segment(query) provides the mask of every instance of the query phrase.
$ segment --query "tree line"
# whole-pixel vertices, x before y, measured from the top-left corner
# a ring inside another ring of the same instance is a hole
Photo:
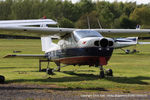
[[[120,2],[115,2],[111,3],[104,1],[100,1],[94,2],[91,0],[81,0],[80,2],[74,3],[68,0],[63,1],[61,0],[4,0],[0,1],[0,20],[19,19],[38,19],[42,17],[43,16],[47,16],[47,18],[53,19],[58,22],[60,27],[81,28],[88,28],[88,22],[90,23],[90,27],[93,28],[100,28],[101,25],[104,28],[127,28],[125,29],[131,28],[135,28],[137,24],[141,25],[142,28],[150,28],[150,4],[145,4],[137,5],[136,2],[128,2],[124,3]]]

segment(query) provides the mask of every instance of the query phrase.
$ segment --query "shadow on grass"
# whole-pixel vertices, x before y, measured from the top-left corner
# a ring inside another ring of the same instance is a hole
[[[75,90],[76,91],[86,90],[90,90],[105,91],[109,91],[103,88],[82,88],[78,87],[74,88],[68,87],[69,88],[65,87],[67,88],[63,87],[51,86],[43,86],[37,85],[39,86],[35,86],[25,85],[27,86],[22,85],[18,86],[20,85],[13,86],[9,85],[11,86],[0,86],[0,90],[51,90],[66,91],[71,91]]]
[[[106,78],[107,80],[119,83],[123,83],[132,84],[138,84],[145,85],[149,85],[150,83],[141,81],[144,80],[150,80],[150,77],[138,76],[136,77],[108,77]]]
[[[13,69],[17,68],[21,69],[24,68],[22,69],[27,68],[37,68],[35,67],[0,67],[0,69]]]
[[[39,79],[18,79],[7,81],[8,83],[17,82],[72,82],[81,81],[88,80],[86,81],[91,80],[97,80],[98,78],[98,76],[97,75],[89,74],[78,74],[72,71],[66,71],[62,72],[73,76],[69,77],[70,76],[66,77],[52,78],[50,77],[46,79],[47,78],[41,79],[43,78]]]
[[[76,73],[72,71],[65,71],[62,73],[68,74],[73,76],[68,77],[70,76],[64,77],[54,78],[48,77],[50,78],[33,79],[19,79],[11,80],[7,81],[7,83],[20,82],[53,82],[51,83],[55,82],[59,82],[57,83],[64,82],[77,82],[87,80],[85,81],[97,80],[99,79],[98,75],[89,74],[81,73]],[[142,81],[143,80],[150,80],[150,77],[138,76],[136,77],[106,77],[105,80],[106,80],[118,83],[134,84],[149,85],[150,83]]]
[[[64,71],[63,73],[69,74],[70,75],[74,75],[70,77],[51,78],[43,79],[19,79],[7,81],[6,83],[11,83],[16,82],[14,83],[19,82],[70,82],[81,81],[88,80],[86,81],[91,80],[97,80],[98,78],[98,76],[91,74],[78,74],[72,71]],[[34,87],[35,88],[29,87],[20,87],[22,88],[18,87],[13,88],[15,87],[1,87],[0,85],[0,89],[7,90],[16,90],[14,89],[19,90],[30,90],[34,89],[41,90],[47,89],[54,90],[64,91],[73,90],[79,91],[84,90],[89,90],[104,91],[108,91],[104,88],[99,87],[89,88],[73,87],[75,88],[69,87],[61,87],[63,88],[59,87],[51,87],[49,88],[45,87],[47,88],[37,87],[36,88]]]

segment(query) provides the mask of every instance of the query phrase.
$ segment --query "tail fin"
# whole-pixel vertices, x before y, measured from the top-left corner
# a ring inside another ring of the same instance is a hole
[[[140,29],[141,28],[139,24],[136,26],[136,29]]]
[[[47,52],[59,49],[60,47],[56,44],[52,42],[51,36],[43,36],[45,37],[41,37],[42,49],[42,51]]]
[[[136,45],[138,42],[138,37],[129,37],[125,38],[119,38],[115,39],[114,49],[115,47],[116,49],[119,48],[130,47],[128,46]]]

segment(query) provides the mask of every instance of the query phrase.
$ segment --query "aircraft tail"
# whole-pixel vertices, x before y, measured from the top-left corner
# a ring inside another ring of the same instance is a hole
[[[59,49],[59,46],[56,44],[52,42],[51,36],[44,36],[42,37],[41,37],[42,51],[47,52]]]
[[[115,49],[120,48],[126,47],[130,46],[135,45],[138,43],[138,37],[129,37],[125,38],[117,38],[113,41],[115,41],[114,47]]]
[[[137,24],[136,29],[140,29],[141,27],[142,26],[138,25]]]

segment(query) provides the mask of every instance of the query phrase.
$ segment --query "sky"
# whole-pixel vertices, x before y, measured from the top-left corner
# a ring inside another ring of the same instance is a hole
[[[135,2],[136,1],[138,5],[139,4],[146,4],[150,3],[150,0],[105,0],[105,1],[114,2],[115,1],[122,2],[120,1],[125,2]],[[75,3],[81,0],[70,0],[74,3]],[[95,1],[97,0],[92,0]],[[101,1],[103,0],[98,0]]]

